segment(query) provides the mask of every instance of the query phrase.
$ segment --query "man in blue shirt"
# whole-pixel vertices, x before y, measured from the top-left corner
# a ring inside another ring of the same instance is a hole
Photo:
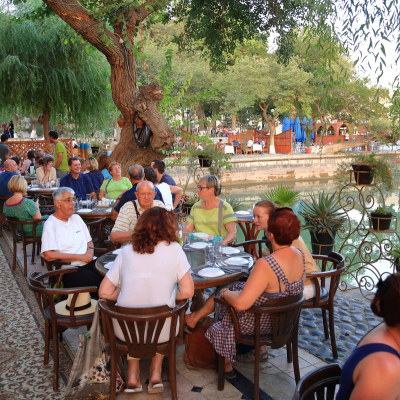
[[[18,172],[18,166],[15,161],[11,159],[7,159],[4,163],[4,170],[0,175],[0,194],[3,195],[10,195],[11,197],[12,193],[8,190],[8,183],[12,177],[12,176],[17,175],[18,175],[17,170]]]
[[[173,178],[169,175],[165,173],[165,162],[162,160],[157,159],[152,161],[151,166],[156,171],[157,175],[158,183],[166,183],[171,186],[176,186],[176,184]],[[174,204],[175,201],[175,194],[172,194],[172,198]]]
[[[137,189],[137,184],[144,180],[144,168],[140,165],[134,165],[129,168],[128,173],[128,177],[132,184],[132,188],[126,191],[119,196],[115,205],[112,211],[111,217],[114,221],[118,216],[119,212],[123,205],[130,201],[133,201],[137,199],[136,195]],[[155,195],[154,200],[158,200],[164,202],[161,193],[159,189],[155,187]]]
[[[96,197],[91,179],[86,175],[80,172],[81,168],[81,164],[79,158],[75,157],[69,157],[68,162],[69,174],[60,179],[60,187],[68,187],[74,190],[76,198],[85,199],[87,194],[90,194],[92,199],[95,199]]]

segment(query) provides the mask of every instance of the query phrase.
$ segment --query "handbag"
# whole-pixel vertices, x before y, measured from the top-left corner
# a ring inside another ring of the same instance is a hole
[[[104,337],[100,330],[99,306],[97,305],[94,313],[93,322],[90,331],[79,335],[79,346],[77,350],[66,390],[66,398],[90,398],[105,399],[109,397],[110,393],[110,383],[111,373],[109,365],[110,355],[109,345],[105,343]],[[116,393],[122,392],[124,386],[124,382],[121,377],[122,365],[120,362],[118,365]]]
[[[191,334],[185,334],[185,352],[184,357],[186,365],[189,369],[191,367],[209,369],[215,369],[217,365],[217,357],[214,349],[210,341],[205,336],[207,329],[213,324],[214,320],[210,317],[206,317],[196,327]]]

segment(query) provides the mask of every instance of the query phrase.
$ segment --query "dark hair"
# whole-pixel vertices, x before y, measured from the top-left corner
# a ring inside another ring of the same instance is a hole
[[[179,243],[177,220],[174,214],[161,207],[152,207],[144,212],[141,216],[136,225],[132,237],[132,245],[135,252],[142,254],[150,254],[154,253],[154,248],[160,241],[166,241],[168,245],[174,242]]]
[[[165,162],[162,160],[156,159],[151,162],[154,163],[153,166],[154,169],[157,169],[160,174],[164,174],[165,170]]]
[[[20,158],[16,156],[11,157],[12,161],[13,159],[18,166],[20,163]]]
[[[27,154],[27,158],[31,160],[35,158],[36,154],[37,153],[33,150],[29,150]]]
[[[108,171],[108,168],[111,161],[109,156],[105,153],[97,157],[98,167],[99,171],[101,171],[105,169]]]
[[[156,184],[158,181],[156,172],[154,168],[150,167],[146,167],[144,170],[144,175],[146,180],[151,182],[154,184]]]
[[[47,165],[49,162],[53,162],[54,161],[53,157],[49,156],[45,157],[43,157],[42,160],[43,165]]]
[[[130,167],[129,166],[128,173],[130,177],[130,178],[136,181],[142,180],[144,175],[144,170],[142,166],[137,164]]]
[[[400,324],[400,315],[399,311],[400,305],[400,273],[396,273],[388,276],[384,281],[380,280],[377,285],[377,291],[371,304],[371,309],[375,315],[384,319],[384,322],[389,326],[393,327]]]
[[[4,133],[3,133],[0,138],[1,142],[4,142],[9,139],[8,135]]]
[[[80,159],[77,157],[70,157],[68,160],[68,165],[71,166],[72,166],[73,161],[79,161],[80,163]]]
[[[280,245],[291,245],[293,241],[299,237],[300,233],[300,229],[301,223],[297,216],[291,211],[287,209],[279,210],[279,208],[275,208],[269,212],[268,227],[268,232],[272,233],[277,244]],[[273,210],[277,210],[275,214]]]
[[[48,132],[49,137],[50,137],[54,139],[58,139],[58,133],[56,131],[52,130]]]

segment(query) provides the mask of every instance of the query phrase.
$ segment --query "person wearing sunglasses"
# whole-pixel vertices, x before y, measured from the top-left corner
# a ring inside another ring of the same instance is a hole
[[[254,315],[246,310],[253,306],[258,306],[267,302],[272,298],[293,296],[303,292],[305,276],[305,261],[304,254],[298,249],[292,246],[293,241],[300,236],[300,221],[294,213],[288,208],[275,208],[269,212],[267,236],[272,245],[273,253],[265,258],[260,258],[256,263],[247,281],[234,283],[228,288],[223,288],[220,292],[220,297],[226,300],[228,304],[237,310],[239,314],[240,334],[254,334]],[[225,378],[230,379],[234,378],[232,363],[237,361],[234,328],[233,322],[227,307],[222,306],[219,311],[218,320],[206,331],[206,337],[212,344],[216,352],[225,357]],[[214,307],[214,296],[211,296],[201,309],[191,314],[186,315],[185,322],[189,328],[193,328],[199,320],[213,311]],[[266,361],[269,356],[265,345],[258,349],[254,349],[245,355],[243,362],[253,362],[255,356],[254,351],[260,351],[260,361]],[[266,314],[261,316],[261,334],[270,334],[272,328],[270,316]]]
[[[235,240],[237,232],[236,224],[237,220],[231,205],[217,197],[220,191],[220,184],[218,178],[213,175],[204,175],[200,180],[197,186],[197,191],[200,201],[194,204],[188,217],[183,232],[202,232],[210,235],[221,236],[223,239],[222,244],[226,245]]]
[[[383,322],[374,328],[363,337],[344,364],[342,368],[339,389],[336,400],[356,400],[361,399],[376,400],[380,399],[391,400],[399,399],[400,387],[400,273],[388,275],[384,281],[380,280],[377,285],[377,290],[371,305],[371,309],[376,316],[383,318]]]

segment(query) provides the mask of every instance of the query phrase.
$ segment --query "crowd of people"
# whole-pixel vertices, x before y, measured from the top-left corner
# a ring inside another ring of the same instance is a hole
[[[176,300],[192,298],[195,292],[188,259],[179,242],[177,218],[173,211],[179,204],[183,191],[165,171],[165,162],[154,159],[150,166],[131,165],[125,178],[119,163],[113,161],[105,154],[85,159],[67,156],[64,145],[59,141],[57,132],[51,130],[50,139],[55,146],[53,155],[46,154],[43,149],[29,151],[23,164],[17,157],[10,157],[6,148],[8,137],[1,135],[0,154],[4,171],[0,173],[0,194],[9,195],[3,207],[4,215],[22,220],[43,220],[36,226],[35,235],[41,237],[41,252],[46,261],[62,260],[78,267],[78,271],[63,275],[64,288],[95,286],[99,289],[93,296],[115,301],[122,307],[145,307],[166,305],[174,307]],[[252,334],[254,330],[254,314],[247,311],[250,307],[264,304],[270,300],[304,293],[306,300],[315,297],[314,285],[305,275],[319,270],[300,234],[300,221],[289,207],[277,207],[271,200],[264,200],[255,204],[253,212],[256,230],[264,232],[271,246],[255,264],[246,281],[235,282],[219,291],[219,296],[238,311],[241,334]],[[374,313],[385,321],[366,335],[361,341],[344,366],[338,400],[364,398],[376,393],[388,399],[400,389],[399,371],[400,367],[400,321],[398,315],[400,300],[400,277],[395,273],[379,284],[372,307]],[[221,237],[223,246],[231,244],[237,237],[236,216],[230,204],[219,198],[221,186],[218,177],[204,174],[197,186],[198,202],[194,203],[182,233],[200,232]],[[104,279],[95,268],[93,239],[84,221],[75,211],[76,198],[86,199],[88,195],[94,199],[108,198],[117,200],[110,215],[114,222],[109,239],[124,246]],[[233,322],[227,307],[222,306],[214,323],[205,334],[217,353],[225,357],[225,378],[230,379],[235,377],[233,362],[255,362],[255,352],[259,352],[261,361],[268,360],[267,348],[262,346],[241,354],[236,354]],[[54,214],[44,218],[41,214],[39,203],[25,197],[28,183],[22,175],[33,167],[40,182],[51,182],[59,177],[61,186],[53,192]],[[163,390],[161,375],[163,356],[157,353],[151,361],[148,393],[157,393]],[[185,324],[190,332],[201,319],[214,311],[214,293],[206,301],[203,306],[185,316]],[[128,356],[127,392],[141,392],[139,360]],[[272,325],[270,315],[263,315],[261,321],[261,334],[271,334]],[[166,323],[159,338],[162,343],[168,340],[169,327]],[[115,335],[120,339],[125,339],[118,325],[114,324]],[[33,236],[32,225],[23,228],[26,235]]]

